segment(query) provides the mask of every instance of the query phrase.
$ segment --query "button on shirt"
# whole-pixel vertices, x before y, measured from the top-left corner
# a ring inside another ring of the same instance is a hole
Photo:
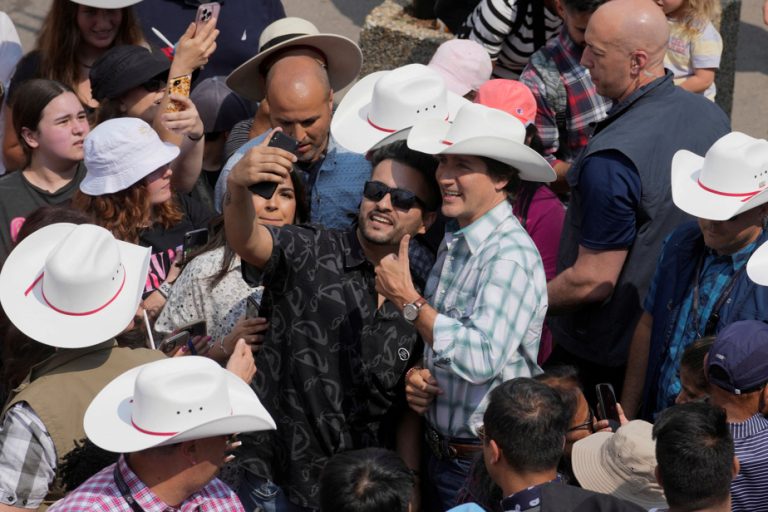
[[[371,170],[370,162],[361,154],[351,152],[338,145],[331,135],[329,138],[327,152],[315,177],[308,180],[312,185],[309,191],[310,207],[310,219],[312,223],[320,224],[328,228],[343,229],[349,227],[356,218],[361,200],[364,183],[370,178]],[[223,198],[226,191],[227,178],[232,169],[249,149],[260,144],[269,132],[266,132],[242,146],[226,163],[217,182],[215,190],[215,207],[218,212],[222,211]]]
[[[699,282],[699,298],[698,315],[694,315],[693,307],[694,291],[694,284],[692,283],[681,305],[673,333],[670,339],[668,350],[661,367],[658,389],[657,410],[661,410],[673,405],[676,397],[681,389],[679,375],[680,361],[683,351],[701,335],[705,333],[707,322],[713,313],[713,309],[731,279],[747,262],[756,247],[756,241],[732,255],[719,256],[710,249],[706,249]],[[653,311],[658,270],[649,289],[644,306],[645,311]]]
[[[216,477],[204,487],[190,496],[177,507],[170,506],[158,498],[138,477],[126,463],[124,456],[121,456],[117,463],[119,471],[131,495],[144,512],[244,512],[244,508],[234,492]],[[51,512],[77,510],[81,511],[88,510],[104,512],[133,512],[131,507],[120,491],[114,477],[115,464],[111,464],[89,479],[74,491],[47,510]]]
[[[504,201],[475,222],[452,234],[447,234],[439,250],[437,262],[428,280],[425,296],[438,313],[433,329],[433,347],[425,347],[425,365],[431,371],[443,393],[435,398],[426,418],[441,434],[454,437],[475,437],[475,427],[480,424],[487,404],[487,394],[501,382],[517,377],[525,377],[540,372],[536,362],[543,322],[547,307],[546,280],[540,256],[530,238],[514,216],[509,202]]]

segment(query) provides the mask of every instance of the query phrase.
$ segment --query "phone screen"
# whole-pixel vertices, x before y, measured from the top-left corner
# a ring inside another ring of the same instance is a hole
[[[601,419],[606,419],[619,421],[619,417],[616,397],[612,385],[608,383],[602,383],[596,385],[596,391],[598,402],[598,414]]]
[[[182,261],[185,265],[189,260],[190,253],[203,246],[208,242],[209,234],[208,229],[203,228],[185,233],[184,238]]]

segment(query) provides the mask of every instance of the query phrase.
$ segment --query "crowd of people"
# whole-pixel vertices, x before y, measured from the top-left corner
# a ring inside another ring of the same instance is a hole
[[[23,56],[11,21],[0,12],[3,170],[0,180],[0,400],[0,512],[31,510],[346,512],[401,511],[768,511],[768,141],[731,131],[729,117],[713,102],[722,42],[713,24],[719,13],[717,0],[478,0],[434,3],[444,25],[458,35],[440,46],[430,60],[359,76],[364,57],[356,42],[285,14],[279,0],[228,0],[214,6],[193,0],[53,0],[33,51]]]

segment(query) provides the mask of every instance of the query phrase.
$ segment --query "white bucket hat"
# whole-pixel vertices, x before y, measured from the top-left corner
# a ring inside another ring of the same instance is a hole
[[[331,126],[331,132],[336,141],[350,151],[363,154],[369,150],[395,141],[406,139],[410,128],[420,119],[452,120],[460,107],[469,102],[460,96],[448,91],[444,78],[436,71],[422,64],[409,64],[390,71],[375,72],[358,81],[346,94],[333,115]]]
[[[71,0],[75,3],[82,5],[96,8],[109,9],[118,9],[133,5],[138,3],[143,0]]]
[[[739,132],[732,132],[722,137],[714,143],[703,158],[687,150],[676,151],[672,161],[671,172],[671,187],[673,201],[678,208],[693,216],[705,219],[721,221],[729,219],[736,215],[768,202],[768,141],[754,138]]]
[[[556,180],[556,173],[543,157],[524,143],[526,128],[519,119],[503,111],[478,104],[467,103],[459,110],[454,123],[432,119],[425,119],[415,124],[408,135],[408,145],[411,149],[433,155],[452,154],[482,156],[505,163],[519,170],[521,179],[528,181],[549,182]]]
[[[115,378],[92,401],[84,415],[84,430],[90,440],[103,449],[118,453],[131,453],[154,447],[186,441],[236,433],[275,429],[275,423],[251,388],[238,377],[208,358],[197,356],[187,356],[156,361],[132,369]]]
[[[126,117],[108,120],[96,126],[86,137],[84,144],[84,163],[88,172],[79,186],[82,192],[91,196],[97,196],[125,190],[162,166],[168,164],[178,156],[180,151],[177,146],[162,141],[152,127],[141,119],[132,117]]]
[[[291,47],[304,46],[313,48],[325,56],[328,76],[332,90],[337,91],[352,83],[358,75],[362,66],[363,58],[362,51],[351,39],[335,34],[321,34],[315,25],[308,21],[297,17],[286,17],[269,24],[262,32],[259,39],[259,52],[230,73],[225,82],[235,92],[253,101],[261,101],[266,93],[265,75],[266,71],[260,67],[270,56],[281,50]]]
[[[573,447],[572,458],[572,467],[575,475],[582,487],[589,490],[607,494],[635,503],[646,509],[657,508],[667,508],[663,490],[655,478],[656,459],[655,454],[655,442],[652,437],[652,424],[641,420],[634,420],[622,426],[614,433],[598,432],[576,442]]]
[[[90,346],[106,341],[118,334],[130,323],[138,307],[146,280],[151,249],[116,240],[108,230],[95,225],[59,223],[44,227],[28,236],[11,252],[0,273],[0,302],[11,322],[25,334],[38,342],[61,348],[78,348]]]

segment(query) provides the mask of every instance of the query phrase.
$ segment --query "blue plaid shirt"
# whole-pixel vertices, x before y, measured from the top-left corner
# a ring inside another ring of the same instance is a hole
[[[547,307],[546,280],[540,256],[531,239],[514,216],[509,202],[504,201],[471,224],[454,233],[446,235],[438,252],[438,258],[427,283],[425,298],[439,312],[433,327],[433,347],[425,347],[425,367],[429,368],[444,393],[435,397],[426,419],[441,434],[452,437],[476,437],[476,427],[481,423],[489,391],[504,381],[518,377],[528,377],[541,371],[536,363],[543,322]]]
[[[321,164],[309,195],[310,195],[310,221],[331,229],[346,229],[356,220],[365,182],[370,178],[371,172],[370,162],[366,160],[364,155],[348,151],[336,143],[330,135],[327,152]],[[223,198],[226,191],[226,182],[230,171],[249,149],[261,143],[269,131],[250,141],[237,150],[226,163],[217,182],[215,190],[215,207],[218,212],[222,211]]]
[[[668,351],[662,363],[659,381],[656,410],[661,410],[674,404],[675,399],[681,389],[679,374],[680,361],[683,351],[706,330],[706,325],[713,312],[713,308],[723,292],[732,276],[744,266],[753,252],[757,242],[753,242],[732,255],[719,256],[713,251],[707,248],[699,278],[699,315],[694,315],[693,309],[694,287],[692,283],[681,305]],[[659,273],[657,271],[649,289],[644,306],[645,311],[652,311]]]

